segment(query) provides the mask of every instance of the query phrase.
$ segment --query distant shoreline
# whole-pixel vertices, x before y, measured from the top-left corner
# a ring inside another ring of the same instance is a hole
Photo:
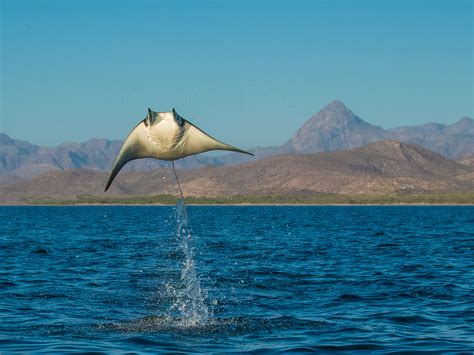
[[[451,203],[447,204],[429,204],[425,203],[407,204],[401,203],[399,204],[185,204],[189,207],[474,207],[474,204],[455,204]],[[0,204],[0,208],[3,207],[173,207],[176,205],[166,204],[15,204]]]
[[[464,203],[456,204],[452,203],[440,204],[419,203],[379,204],[187,204],[185,205],[195,207],[361,207],[365,206],[370,207],[394,207],[398,206],[403,207],[421,207],[425,206],[440,207],[461,207],[463,206],[470,207],[474,206],[474,203],[470,204],[462,204]],[[91,203],[89,204],[0,204],[0,207],[96,207],[100,206],[107,207],[123,207],[127,206],[134,207],[143,207],[147,206],[152,207],[152,206],[159,207],[173,207],[173,204],[95,204]]]
[[[408,194],[363,195],[319,194],[292,194],[284,195],[278,194],[256,195],[234,195],[208,196],[186,196],[186,204],[190,206],[450,206],[474,206],[474,192],[468,191],[463,193]],[[31,206],[162,206],[174,206],[179,198],[174,195],[80,195],[58,196],[31,195],[22,197],[10,196],[5,196],[0,205]]]
[[[438,206],[442,207],[455,206],[474,206],[474,203],[329,203],[325,204],[321,203],[219,203],[186,203],[187,206],[218,207],[285,207],[322,207],[326,206],[331,207],[359,207],[364,206],[381,207],[385,206],[390,207],[400,206],[404,207],[417,206]],[[109,207],[118,206],[116,207],[129,206],[145,206],[168,207],[176,206],[174,204],[152,203],[38,203],[32,204],[20,203],[16,204],[12,203],[0,203],[0,207],[84,207],[95,207],[100,206]]]

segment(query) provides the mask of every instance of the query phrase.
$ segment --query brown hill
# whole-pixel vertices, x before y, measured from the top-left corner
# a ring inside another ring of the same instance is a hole
[[[189,172],[183,175],[183,185],[187,192],[194,195],[204,194],[243,193],[292,193],[317,192],[350,194],[365,193],[384,193],[450,191],[469,188],[469,181],[459,182],[456,178],[473,170],[421,147],[393,141],[385,141],[350,150],[330,152],[308,155],[286,155],[271,157],[250,164]]]
[[[383,141],[350,150],[329,152],[307,155],[280,155],[237,166],[211,167],[195,170],[178,172],[186,195],[203,196],[211,196],[235,194],[270,194],[321,193],[356,194],[411,193],[440,192],[455,192],[474,189],[474,167],[461,164],[419,146],[392,141]],[[38,176],[28,181],[23,181],[1,189],[1,201],[15,201],[27,196],[60,197],[84,194],[102,195],[108,173],[89,170],[75,170],[71,171],[51,171]],[[177,194],[177,187],[171,170],[162,168],[152,172],[127,172],[119,174],[108,195],[153,194]]]

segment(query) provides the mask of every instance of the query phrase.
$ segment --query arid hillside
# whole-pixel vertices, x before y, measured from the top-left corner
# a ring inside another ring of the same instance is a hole
[[[280,155],[237,166],[211,167],[188,171],[179,171],[182,188],[187,196],[211,196],[241,194],[300,194],[309,193],[370,194],[448,192],[474,191],[474,167],[451,160],[419,146],[392,141],[384,141],[370,144],[366,146],[349,150],[302,155]],[[28,181],[24,181],[1,188],[1,202],[18,201],[24,198],[35,196],[57,198],[78,195],[102,195],[108,173],[89,170],[73,170],[69,171],[49,171]],[[178,194],[172,170],[161,168],[151,172],[124,172],[119,174],[107,195],[168,194]]]

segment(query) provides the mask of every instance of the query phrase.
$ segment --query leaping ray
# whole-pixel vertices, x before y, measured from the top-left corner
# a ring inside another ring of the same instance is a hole
[[[238,152],[253,155],[252,153],[237,148],[219,141],[206,133],[196,126],[179,115],[174,109],[170,112],[155,112],[149,109],[145,119],[140,122],[130,133],[124,143],[119,153],[114,165],[106,186],[104,191],[107,191],[117,174],[126,163],[132,160],[144,158],[152,158],[173,161],[191,155],[213,150],[222,150]]]

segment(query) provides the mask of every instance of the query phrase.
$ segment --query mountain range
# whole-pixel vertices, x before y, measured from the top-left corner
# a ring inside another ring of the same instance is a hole
[[[386,130],[378,126],[372,125],[358,117],[339,100],[335,100],[329,104],[322,110],[308,120],[296,133],[292,138],[283,145],[283,151],[294,153],[310,153],[339,150],[362,146],[373,142],[385,140],[393,140],[420,145],[428,149],[453,159],[474,153],[474,119],[463,117],[452,125],[445,125],[437,123],[430,123],[422,125],[396,128]]]
[[[272,156],[248,163],[238,165],[185,170],[179,172],[181,186],[188,196],[213,196],[243,194],[389,194],[465,192],[474,191],[474,165],[457,162],[419,146],[395,141],[383,141],[352,149],[312,154],[292,154]],[[153,171],[141,172],[126,172],[119,174],[108,193],[104,195],[103,191],[108,173],[94,170],[78,170],[50,171],[26,180],[0,188],[0,203],[20,203],[28,198],[71,199],[83,194],[101,196],[157,194],[177,194],[177,188],[172,169],[159,168]]]
[[[474,154],[474,120],[465,116],[451,125],[435,123],[391,129],[387,130],[369,123],[357,116],[340,101],[334,100],[305,122],[303,126],[286,143],[276,147],[260,147],[249,150],[255,154],[255,158],[234,153],[218,156],[201,155],[188,157],[177,162],[177,168],[187,170],[211,166],[216,167],[244,163],[280,154],[308,154],[349,149],[366,145],[377,141],[392,140],[419,145],[451,159],[458,158]],[[0,132],[0,184],[14,183],[51,170],[88,169],[98,171],[109,171],[123,142],[119,140],[92,139],[84,143],[65,143],[55,147],[42,147],[12,138]],[[168,166],[168,163],[150,159],[143,159],[127,164],[125,171],[146,171]]]

